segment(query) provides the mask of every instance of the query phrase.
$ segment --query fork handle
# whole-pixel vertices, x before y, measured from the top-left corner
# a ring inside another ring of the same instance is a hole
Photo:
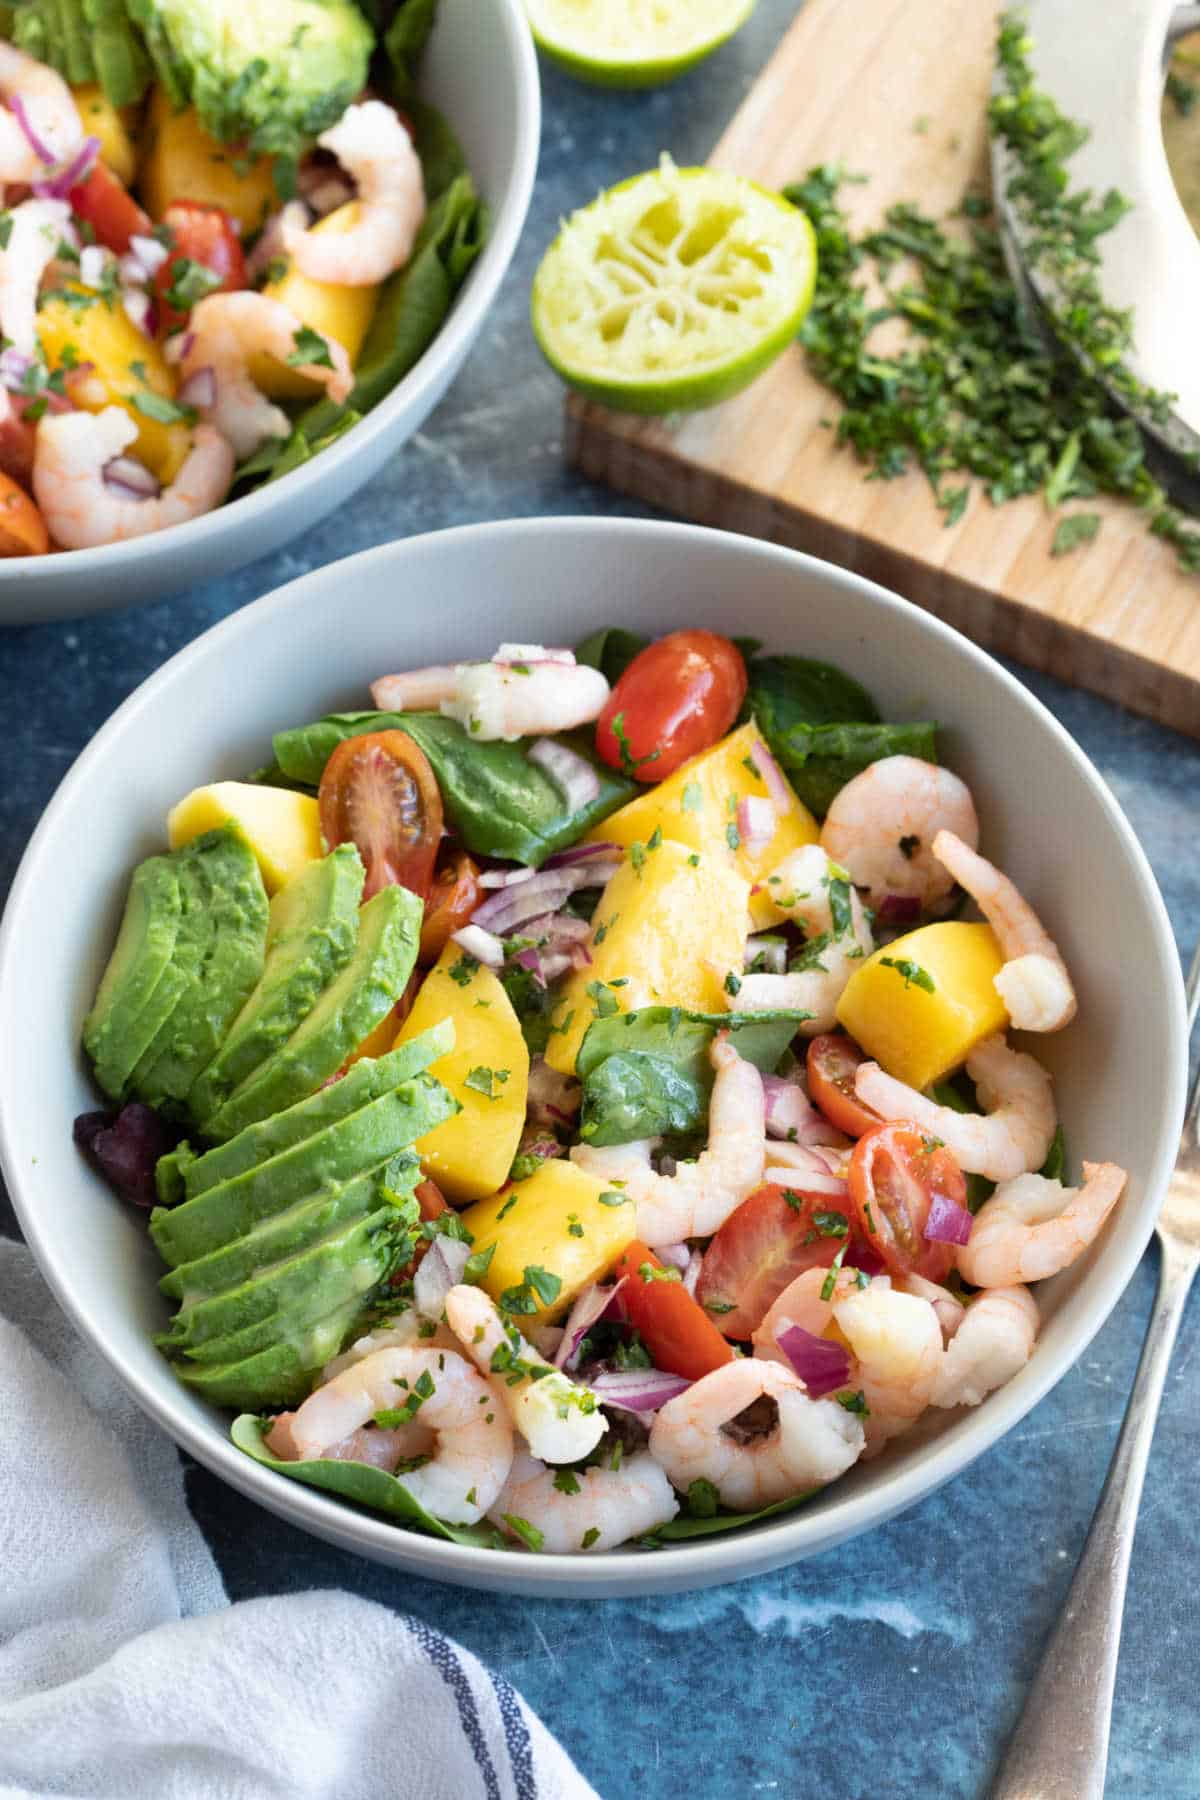
[[[1161,1243],[1160,1281],[1141,1358],[1104,1488],[1060,1618],[1051,1634],[1021,1716],[991,1790],[991,1800],[1103,1800],[1113,1691],[1128,1570],[1144,1476],[1169,1362],[1197,1264],[1197,1255]]]

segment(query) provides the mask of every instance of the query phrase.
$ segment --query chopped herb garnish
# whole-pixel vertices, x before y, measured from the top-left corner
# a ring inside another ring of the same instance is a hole
[[[411,1422],[426,1400],[436,1392],[432,1374],[424,1369],[409,1389],[407,1398],[399,1408],[383,1409],[374,1414],[374,1423],[381,1428],[396,1429]],[[407,1388],[409,1384],[401,1379],[396,1385]]]
[[[465,1263],[462,1279],[466,1285],[480,1285],[488,1271],[496,1249],[494,1242],[485,1249],[472,1252]]]
[[[503,1086],[509,1079],[510,1071],[506,1069],[493,1069],[482,1065],[472,1068],[464,1079],[464,1086],[483,1095],[491,1101],[499,1098],[498,1087]]]
[[[741,978],[731,970],[726,976],[724,982],[724,990],[730,997],[736,997],[740,991],[742,984]]]
[[[906,990],[911,984],[929,993],[936,992],[936,985],[931,975],[920,965],[910,958],[894,958],[882,956],[879,965],[893,969],[903,978]]]
[[[1067,554],[1077,548],[1094,540],[1100,530],[1101,516],[1093,512],[1078,512],[1067,515],[1058,524],[1051,545],[1051,555],[1056,558]]]
[[[623,711],[615,716],[612,722],[612,731],[617,744],[622,772],[628,777],[632,777],[637,769],[659,759],[662,753],[661,749],[657,749],[642,757],[636,759],[632,754],[625,726],[625,715]]]
[[[578,1495],[581,1491],[581,1485],[575,1473],[570,1468],[559,1468],[554,1477],[553,1486],[555,1490],[569,1496]]]
[[[700,783],[692,779],[684,785],[681,797],[681,811],[686,812],[694,812],[702,810],[704,802],[704,794]]]
[[[537,1313],[542,1307],[551,1305],[558,1298],[562,1285],[561,1278],[538,1265],[528,1265],[524,1268],[522,1283],[504,1290],[499,1302],[503,1309],[511,1313],[527,1315]]]
[[[812,1222],[820,1235],[833,1238],[844,1238],[848,1236],[849,1225],[847,1215],[837,1211],[813,1212]]]
[[[718,1316],[723,1316],[735,1310],[735,1304],[728,1302],[711,1298],[703,1303],[704,1309]]]
[[[505,1202],[496,1215],[498,1222],[504,1218],[513,1208],[517,1203],[519,1196],[515,1191]]]
[[[515,1535],[531,1550],[536,1552],[541,1550],[544,1542],[544,1533],[522,1517],[506,1513],[502,1516],[504,1522]]]
[[[658,1266],[648,1261],[643,1261],[638,1267],[638,1274],[644,1285],[653,1282],[681,1282],[682,1278],[679,1268],[664,1266]]]
[[[463,987],[469,984],[473,975],[478,969],[480,965],[477,959],[465,951],[450,968],[448,972],[451,979]]]
[[[619,1002],[615,994],[610,991],[610,985],[597,980],[588,983],[585,992],[593,1000],[595,1017],[601,1019],[613,1016],[620,1010]]]
[[[843,1264],[848,1245],[844,1244],[836,1255],[820,1291],[820,1297],[823,1303],[832,1300],[837,1284],[837,1278]]]
[[[309,326],[303,325],[296,330],[294,337],[295,350],[286,358],[287,365],[297,367],[307,366],[334,367],[328,340]]]
[[[176,312],[187,312],[198,302],[221,287],[223,278],[205,265],[186,257],[181,257],[171,266],[171,280],[165,294],[166,304]]]
[[[630,1203],[628,1195],[610,1189],[601,1193],[598,1197],[598,1203],[607,1207],[616,1207]]]
[[[849,1412],[864,1418],[871,1416],[863,1390],[853,1391],[847,1390],[835,1396],[839,1403]]]
[[[698,1478],[690,1483],[687,1490],[686,1504],[689,1515],[698,1518],[709,1518],[715,1516],[719,1507],[719,1494],[715,1485],[707,1478]]]
[[[727,844],[731,850],[736,851],[740,848],[741,838],[736,823],[727,824],[725,835]]]
[[[195,408],[180,405],[167,397],[148,388],[139,391],[129,397],[133,406],[146,417],[164,424],[179,423],[194,423],[197,416]]]
[[[590,1548],[600,1537],[600,1529],[594,1526],[589,1528],[583,1535],[581,1541],[581,1549],[586,1550]]]

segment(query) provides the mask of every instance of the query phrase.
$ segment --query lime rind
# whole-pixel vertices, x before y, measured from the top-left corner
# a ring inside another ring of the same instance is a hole
[[[525,0],[526,10],[537,46],[571,75],[595,85],[623,88],[653,87],[675,80],[712,54],[740,29],[754,10],[755,0]]]
[[[565,381],[592,399],[621,410],[657,414],[712,405],[740,391],[790,344],[811,302],[816,272],[815,238],[808,217],[779,196],[736,174],[699,168],[679,170],[665,155],[657,169],[620,184],[571,217],[547,253],[535,277],[532,298],[533,330],[543,354]]]

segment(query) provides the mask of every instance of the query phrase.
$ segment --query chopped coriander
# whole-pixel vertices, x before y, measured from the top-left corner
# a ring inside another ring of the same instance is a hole
[[[147,388],[139,391],[129,397],[134,408],[146,417],[160,423],[194,423],[197,416],[195,408],[180,405],[167,397]]]
[[[877,1234],[877,1228],[874,1219],[871,1204],[868,1200],[863,1207],[865,1222],[867,1227],[868,1233],[873,1235]]]
[[[617,1439],[611,1456],[609,1460],[608,1467],[611,1472],[618,1472],[623,1462],[624,1447],[621,1440]]]
[[[490,1100],[495,1100],[500,1097],[497,1089],[508,1081],[510,1073],[508,1069],[493,1069],[481,1065],[472,1068],[464,1079],[464,1087],[479,1093]]]
[[[911,984],[929,993],[936,992],[936,985],[931,975],[920,965],[910,958],[894,958],[882,956],[879,965],[893,969],[903,978],[906,990]]]
[[[399,1408],[382,1409],[374,1414],[374,1424],[385,1429],[396,1429],[411,1422],[421,1407],[436,1391],[433,1378],[428,1370],[424,1370],[412,1385],[407,1398]],[[401,1379],[396,1385],[407,1387],[407,1383]]]
[[[688,1513],[693,1517],[700,1518],[715,1517],[719,1507],[719,1494],[715,1485],[707,1478],[698,1478],[690,1483],[687,1490],[686,1504]]]
[[[577,1214],[571,1212],[567,1217],[567,1224],[568,1234],[578,1239],[584,1238],[585,1229]]]
[[[598,1197],[598,1203],[607,1207],[616,1207],[630,1203],[629,1196],[624,1193],[609,1189],[601,1193]]]
[[[756,780],[762,780],[761,770],[752,755],[749,754],[742,759],[742,765]]]
[[[7,248],[10,241],[14,223],[11,211],[6,210],[0,214],[0,248]]]
[[[647,1260],[642,1262],[638,1268],[638,1275],[644,1284],[655,1282],[676,1283],[681,1282],[682,1278],[679,1268],[657,1265]]]
[[[822,1236],[834,1238],[844,1238],[848,1236],[849,1225],[847,1216],[843,1212],[833,1211],[813,1212],[812,1219],[813,1225]]]
[[[853,1391],[847,1390],[835,1396],[839,1403],[849,1412],[864,1418],[871,1416],[863,1390]]]
[[[581,1491],[581,1485],[575,1473],[570,1468],[559,1468],[556,1472],[553,1483],[554,1490],[570,1496],[578,1495]]]
[[[333,363],[328,340],[309,326],[301,325],[296,331],[294,337],[294,350],[286,359],[288,365],[296,367],[313,366],[332,368]]]
[[[472,1252],[465,1263],[462,1279],[466,1285],[480,1285],[487,1273],[496,1249],[494,1242],[485,1249]]]
[[[598,946],[603,943],[606,937],[617,921],[619,914],[614,913],[608,921],[599,924],[595,927],[593,935],[594,944]]]
[[[600,1529],[594,1526],[589,1528],[583,1535],[581,1541],[581,1549],[586,1550],[590,1548],[600,1537]]]
[[[515,1191],[505,1202],[497,1214],[497,1222],[503,1219],[513,1208],[517,1203],[519,1196]]]
[[[613,735],[617,744],[622,772],[628,777],[632,777],[637,769],[659,759],[662,753],[661,749],[657,749],[642,757],[636,759],[632,754],[625,726],[625,715],[623,711],[613,717],[612,726]]]
[[[731,970],[726,976],[724,982],[724,990],[730,997],[736,997],[740,991],[742,984],[741,978]]]
[[[833,934],[835,938],[840,938],[852,932],[853,920],[849,878],[842,874],[834,873],[831,864],[831,873],[823,879],[822,884],[827,889]]]
[[[704,794],[700,783],[692,779],[684,785],[681,797],[681,809],[684,813],[701,811],[704,803]]]
[[[560,1277],[538,1265],[528,1265],[524,1267],[522,1283],[503,1291],[499,1305],[510,1313],[529,1315],[538,1312],[542,1307],[550,1305],[558,1298],[563,1284]]]
[[[693,853],[688,856],[687,861],[688,865],[692,867],[699,867],[701,860],[699,853]]]
[[[835,1257],[820,1291],[820,1297],[823,1303],[832,1300],[837,1284],[837,1278],[844,1261],[847,1245],[844,1244]]]
[[[536,1552],[541,1550],[544,1542],[544,1533],[522,1517],[506,1513],[502,1516],[504,1522],[515,1536],[519,1538],[531,1550]]]
[[[711,1299],[703,1302],[704,1309],[718,1316],[726,1315],[735,1310],[735,1304],[717,1299]]]
[[[465,951],[450,968],[448,972],[451,979],[463,987],[469,985],[472,977],[480,965],[477,959]]]
[[[585,991],[594,1003],[594,1016],[598,1019],[611,1017],[620,1010],[618,998],[610,990],[610,985],[595,979],[587,984]]]
[[[727,824],[725,835],[727,844],[731,850],[736,851],[740,848],[741,838],[736,823]]]
[[[1051,545],[1051,557],[1060,557],[1095,539],[1100,529],[1101,521],[1100,515],[1093,512],[1077,512],[1065,516],[1058,524]]]
[[[187,312],[202,299],[221,287],[223,278],[204,264],[186,257],[181,257],[170,268],[171,279],[164,296],[167,306],[177,312]]]
[[[477,1505],[477,1491],[474,1485],[468,1492],[465,1497],[466,1503],[470,1505]]]

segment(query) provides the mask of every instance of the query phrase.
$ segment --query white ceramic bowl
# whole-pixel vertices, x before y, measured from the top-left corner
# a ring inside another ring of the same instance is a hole
[[[467,163],[491,214],[489,239],[435,340],[405,378],[355,428],[305,466],[193,522],[120,544],[35,558],[0,560],[0,625],[30,623],[112,609],[172,594],[264,555],[306,530],[363,485],[424,422],[462,365],[486,317],[519,240],[532,192],[540,135],[540,90],[536,59],[521,0],[442,0],[421,69],[421,93],[443,111],[463,145]]]
[[[0,932],[0,1158],[25,1231],[49,1283],[78,1328],[155,1419],[202,1462],[260,1503],[323,1537],[391,1564],[458,1584],[550,1595],[610,1595],[700,1586],[776,1567],[871,1527],[930,1492],[1000,1438],[1070,1367],[1110,1312],[1142,1253],[1174,1158],[1182,1113],[1186,1049],[1181,978],[1168,920],[1147,863],[1105,784],[1050,714],[990,658],[935,619],[854,574],[761,542],[686,526],[618,520],[547,519],[481,525],[391,544],[316,571],[233,615],[176,656],[122,706],[66,776],[26,852]],[[73,1115],[96,1104],[79,1052],[79,1028],[110,946],[132,864],[162,846],[166,810],[198,781],[234,777],[264,762],[274,730],[365,703],[367,680],[385,671],[488,653],[500,639],[573,642],[603,622],[657,631],[691,625],[755,634],[772,647],[830,659],[863,680],[889,718],[938,717],[944,758],[973,785],[987,851],[1009,869],[1049,922],[1078,981],[1080,1017],[1068,1031],[1036,1046],[1054,1072],[1071,1152],[1126,1165],[1130,1189],[1092,1256],[1041,1290],[1045,1330],[1028,1368],[974,1411],[934,1417],[926,1441],[906,1440],[793,1513],[759,1527],[657,1552],[550,1558],[473,1549],[418,1536],[256,1465],[228,1442],[228,1419],[181,1387],[151,1341],[167,1317],[143,1220],[87,1170],[70,1138]]]

